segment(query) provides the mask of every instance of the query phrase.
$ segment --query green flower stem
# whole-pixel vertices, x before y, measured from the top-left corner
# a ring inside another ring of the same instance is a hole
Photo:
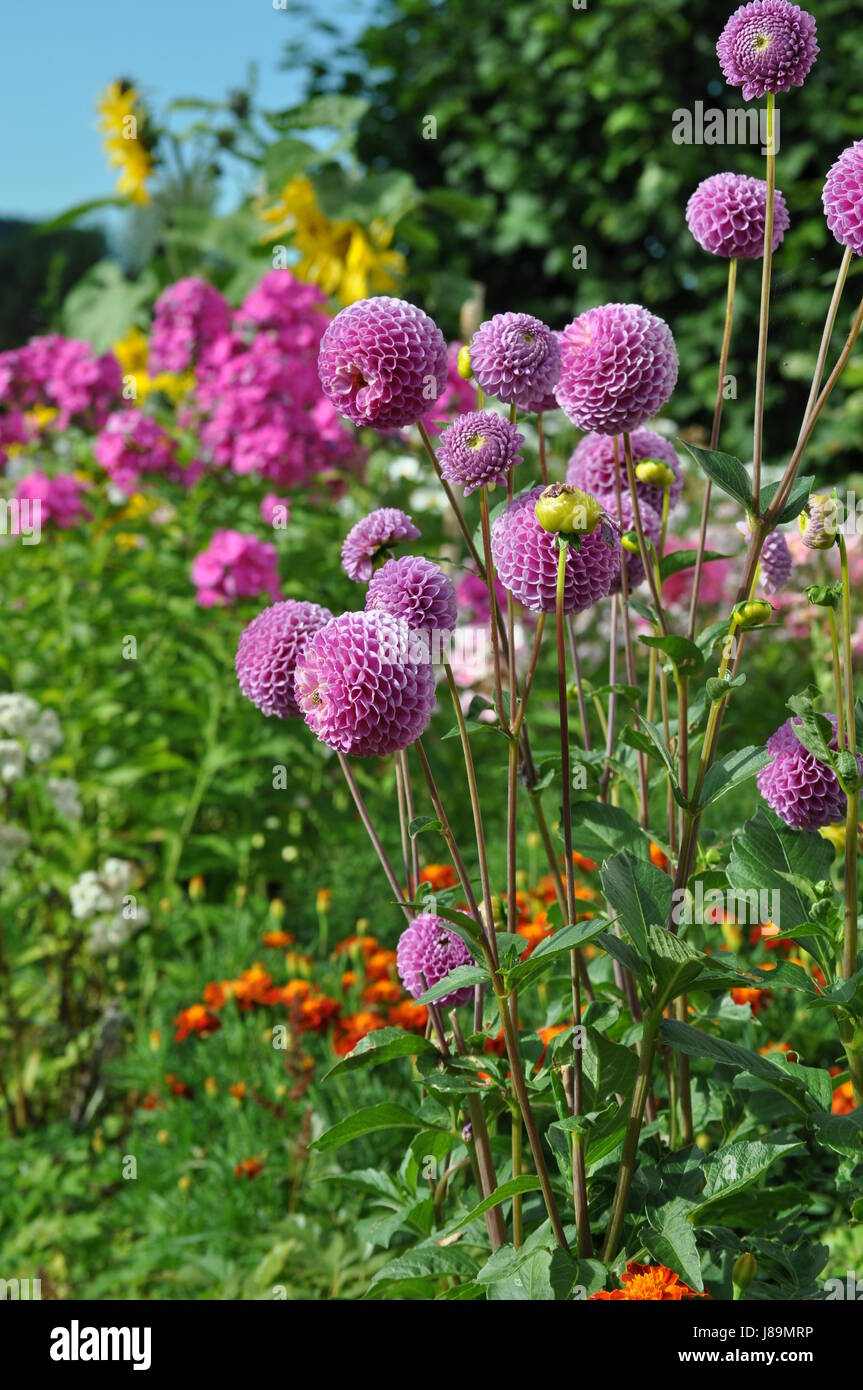
[[[498,610],[495,586],[495,572],[492,558],[488,495],[488,488],[484,486],[480,490],[480,504],[485,576],[490,605],[490,618],[489,625],[491,638],[493,661],[495,701],[498,719],[504,732],[508,732],[508,724],[503,705],[500,648],[499,644],[497,614]],[[508,656],[513,659],[511,651]]]
[[[469,552],[481,577],[485,580],[485,568],[481,557],[476,547],[453,490],[443,476],[438,459],[424,422],[418,421],[417,428],[438,479],[444,491]],[[491,610],[496,613],[497,609],[496,603]]]
[[[848,245],[845,249],[835,285],[824,328],[804,417],[801,435],[818,395],[834,326],[853,254],[852,248]]]
[[[843,956],[843,978],[849,979],[856,973],[858,948],[858,927],[857,828],[859,804],[859,789],[847,793],[845,848],[845,918]],[[838,534],[842,582],[842,617],[846,695],[847,747],[856,760],[857,749],[852,666],[850,582],[846,542],[840,530]],[[855,1081],[855,1101],[859,1105],[863,1100]]]
[[[566,615],[566,621],[567,631],[572,659],[580,724],[582,736],[582,743],[585,751],[590,752],[592,748],[581,667],[572,615]]]
[[[416,814],[412,783],[406,750],[402,750],[398,756],[401,763],[405,794],[407,817],[409,826],[416,819]],[[419,884],[419,847],[415,837],[410,841],[411,857],[411,870],[414,895],[418,890]]]
[[[475,897],[466,868],[444,808],[422,741],[418,739],[414,745],[426,782],[436,815],[442,826],[442,833],[447,844],[462,890],[465,894],[471,914],[480,922],[481,918],[480,909]]]
[[[638,1069],[632,1097],[618,1175],[602,1257],[604,1262],[609,1263],[615,1258],[620,1244],[631,1185],[635,1169],[639,1139],[651,1081],[657,1038],[661,1021],[661,1010],[655,1006],[644,1016]]]
[[[753,496],[755,513],[759,512],[763,439],[763,425],[767,346],[772,263],[772,247],[774,223],[775,165],[774,114],[775,98],[773,93],[768,91],[766,109],[767,113],[766,156],[766,204],[758,346],[757,352],[755,404],[753,434]]]
[[[624,449],[627,478],[633,509],[634,526],[638,539],[640,556],[648,581],[660,631],[663,636],[668,635],[669,629],[664,611],[653,565],[651,559],[642,522],[633,461],[630,434],[624,433]]]
[[[626,661],[627,683],[637,688],[635,661],[628,602],[629,592],[626,551],[621,551],[621,588],[620,601],[624,635],[624,648]],[[639,820],[642,827],[646,830],[648,826],[648,775],[646,755],[639,750],[637,757],[639,777]],[[622,493],[621,486],[621,475],[618,439],[615,435],[613,444],[615,469],[615,487],[617,514],[621,514]],[[636,700],[634,711],[634,728],[639,729],[638,704]]]
[[[497,1189],[497,1183],[486,1120],[480,1097],[469,1090],[467,1103],[473,1134],[480,1177],[480,1199],[488,1197]],[[501,1208],[499,1204],[485,1213],[486,1225],[493,1251],[506,1243],[506,1231]],[[453,1036],[459,1056],[468,1055],[456,1008],[452,1009],[449,1016]]]
[[[844,697],[842,687],[842,672],[839,651],[838,634],[835,613],[831,607],[827,609],[831,641],[834,685],[837,719],[837,747],[841,750],[845,745]]]
[[[558,669],[558,694],[561,758],[562,803],[567,911],[565,919],[567,924],[575,923],[576,917],[571,810],[571,794],[564,616],[565,583],[568,542],[562,537],[558,537],[558,562],[555,611]],[[589,1258],[593,1252],[587,1196],[584,1138],[581,1133],[572,1133],[573,1198],[578,1236],[578,1254]],[[571,980],[573,1007],[573,1114],[581,1116],[583,1108],[583,1059],[581,1045],[580,953],[574,949],[570,954]]]
[[[416,897],[416,885],[411,882],[411,867],[410,840],[408,830],[408,821],[402,763],[400,755],[397,753],[394,760],[395,766],[397,801],[404,873],[407,895],[411,901]]]
[[[724,400],[724,388],[733,322],[737,267],[737,260],[733,258],[729,260],[725,321],[719,360],[717,391],[709,446],[712,451],[718,448]],[[699,536],[687,633],[689,639],[693,639],[696,625],[698,600],[703,567],[712,488],[710,478],[706,483],[699,530]]]
[[[514,1179],[521,1177],[522,1129],[521,1116],[517,1107],[513,1107],[511,1129],[511,1157],[512,1175]],[[523,1208],[521,1194],[516,1194],[513,1198],[513,1245],[516,1250],[520,1248],[524,1238]]]
[[[450,664],[445,661],[444,668],[453,703],[460,736],[467,777],[474,824],[483,900],[483,923],[486,941],[496,969],[498,960],[490,880],[487,857],[485,835],[474,763],[466,723],[458,695],[458,691]]]
[[[546,453],[546,447],[543,416],[541,411],[537,416],[537,425],[539,452],[539,459],[541,475],[543,486],[548,486],[548,475]]]
[[[403,890],[399,883],[379,836],[376,831],[347,759],[343,753],[338,752],[337,757],[360,818],[371,841],[392,890],[408,921],[413,919],[413,911],[405,900]]]

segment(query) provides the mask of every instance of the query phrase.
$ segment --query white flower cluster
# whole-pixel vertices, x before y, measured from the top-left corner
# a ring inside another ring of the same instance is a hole
[[[63,735],[56,712],[51,708],[42,709],[36,700],[23,694],[3,693],[0,697],[0,801],[6,798],[4,788],[24,776],[28,762],[37,765],[47,761],[62,743]],[[69,821],[81,820],[82,810],[78,797],[78,785],[73,779],[49,778],[46,784],[48,795],[58,814]]]
[[[30,838],[27,832],[13,824],[0,823],[0,871],[4,871],[12,865],[19,852],[30,843]]]
[[[93,954],[102,955],[119,949],[142,927],[149,921],[149,915],[129,892],[132,880],[133,866],[130,862],[109,857],[98,871],[89,870],[81,874],[70,890],[70,900],[73,916],[78,920],[91,921],[89,945]]]

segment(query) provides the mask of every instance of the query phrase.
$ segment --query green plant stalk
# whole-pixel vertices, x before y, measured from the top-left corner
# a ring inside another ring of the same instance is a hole
[[[486,584],[489,596],[490,610],[489,626],[492,646],[495,701],[498,719],[504,732],[509,732],[508,725],[503,704],[500,650],[498,636],[497,615],[498,611],[495,587],[495,574],[491,550],[491,542],[488,497],[488,490],[485,486],[480,489],[480,508]],[[511,651],[508,656],[513,659]]]
[[[844,697],[842,687],[842,670],[840,660],[838,634],[835,614],[832,608],[827,609],[831,641],[834,686],[837,718],[837,747],[841,750],[845,745]]]
[[[337,757],[358,813],[380,862],[390,887],[409,922],[413,919],[413,912],[405,900],[403,891],[377,832],[346,757],[339,751]]]
[[[513,1107],[511,1125],[511,1151],[512,1175],[514,1179],[521,1175],[522,1133],[521,1115],[517,1107]],[[513,1243],[515,1250],[519,1249],[523,1242],[524,1236],[523,1208],[520,1194],[516,1194],[513,1199]]]
[[[624,647],[626,662],[626,680],[632,686],[637,686],[634,650],[632,638],[629,607],[628,603],[629,591],[626,551],[621,551],[621,587],[620,600],[624,637]],[[639,750],[637,757],[639,777],[639,822],[644,829],[648,829],[648,783],[647,760],[645,754]],[[621,513],[622,494],[618,436],[615,436],[613,445],[615,470],[615,489],[617,512]],[[636,700],[634,711],[634,728],[639,729],[638,704]]]
[[[496,1190],[497,1183],[486,1120],[480,1097],[470,1090],[467,1101],[473,1134],[480,1180],[479,1189],[482,1200]],[[485,1213],[486,1225],[493,1251],[506,1242],[506,1231],[500,1204]],[[456,1048],[460,1055],[468,1055],[456,1008],[452,1009],[449,1016]]]
[[[651,1080],[658,1033],[661,1020],[661,1010],[656,1006],[644,1015],[638,1070],[632,1097],[618,1175],[602,1257],[604,1263],[609,1263],[615,1258],[620,1244],[631,1185],[634,1174],[640,1133]]]
[[[857,826],[859,803],[859,789],[847,792],[845,848],[845,918],[843,952],[843,976],[847,981],[855,974],[857,966],[858,936]],[[845,673],[847,737],[848,749],[856,759],[857,751],[853,685],[850,583],[847,549],[841,530],[838,534],[842,582],[842,617]],[[855,1081],[852,1071],[856,1105],[863,1103],[863,1095],[859,1088],[859,1076]]]
[[[768,91],[766,104],[767,120],[766,145],[766,207],[762,269],[762,278],[756,370],[756,385],[753,436],[753,489],[754,509],[757,515],[759,511],[763,442],[763,427],[767,345],[772,264],[772,248],[774,221],[775,167],[774,120],[775,96]]]
[[[565,586],[568,543],[563,537],[558,537],[559,548],[555,608],[558,672],[558,696],[561,756],[562,804],[567,907],[566,924],[574,923],[576,919],[571,810],[571,797],[564,613]],[[572,1138],[573,1199],[578,1236],[578,1251],[581,1256],[591,1257],[593,1250],[589,1219],[583,1134],[575,1132]],[[570,954],[573,1009],[573,1113],[579,1117],[583,1111],[583,1062],[581,1045],[580,953],[574,949]]]
[[[483,924],[486,940],[495,968],[498,961],[491,888],[487,858],[485,836],[476,775],[465,719],[458,696],[457,688],[450,664],[445,661],[444,668],[453,703],[460,736],[467,777],[474,824],[483,900]]]

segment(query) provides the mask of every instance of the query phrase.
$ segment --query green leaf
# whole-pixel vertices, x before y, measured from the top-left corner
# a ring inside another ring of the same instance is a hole
[[[660,575],[662,582],[673,575],[695,566],[698,554],[697,549],[681,549],[670,552],[663,556],[660,565]],[[727,553],[705,550],[704,555],[704,562],[733,558],[739,552]]]
[[[803,1146],[799,1140],[788,1141],[760,1139],[753,1141],[742,1140],[731,1142],[705,1156],[701,1166],[706,1179],[695,1210],[700,1216],[708,1205],[736,1193],[760,1179],[776,1161],[788,1154],[800,1150]]]
[[[427,1004],[435,1001],[455,990],[480,984],[488,984],[489,980],[488,972],[484,969],[471,965],[463,965],[458,967],[424,993],[415,1001],[419,1004]]]
[[[443,1275],[472,1279],[476,1270],[476,1261],[465,1251],[455,1246],[442,1246],[435,1243],[421,1246],[407,1251],[376,1272],[369,1284],[367,1296],[381,1297],[392,1291],[401,1299],[412,1293],[419,1295],[429,1279],[436,1279]]]
[[[688,1216],[692,1204],[682,1198],[675,1198],[661,1206],[650,1218],[651,1225],[641,1229],[641,1237],[653,1259],[677,1273],[683,1281],[697,1292],[704,1292],[701,1268],[694,1231]]]
[[[746,469],[740,460],[731,455],[698,447],[681,440],[679,442],[687,450],[704,473],[719,487],[730,496],[741,503],[747,512],[752,512],[753,502],[750,479]]]
[[[863,1159],[863,1106],[847,1115],[834,1115],[829,1113],[813,1116],[810,1127],[817,1142],[843,1156],[859,1159]]]
[[[443,827],[441,822],[436,817],[426,815],[417,817],[410,822],[408,829],[410,838],[413,839],[427,830],[431,830],[442,831]]]
[[[286,137],[269,145],[266,151],[264,166],[268,186],[272,192],[279,192],[290,180],[303,172],[317,153],[313,146],[305,141],[291,137]]]
[[[603,868],[601,877],[606,898],[618,914],[621,924],[644,961],[650,962],[649,929],[651,925],[661,926],[666,922],[671,905],[673,884],[669,876],[648,861],[636,859],[628,850],[623,850],[607,861]]]
[[[579,801],[572,805],[572,818],[574,847],[581,853],[601,864],[612,854],[625,846],[639,858],[649,859],[649,842],[635,819],[623,808],[595,801]]]
[[[332,1150],[359,1137],[384,1129],[410,1129],[418,1131],[430,1127],[428,1122],[397,1103],[383,1102],[358,1110],[332,1126],[311,1143],[309,1147],[324,1152]],[[444,1129],[439,1125],[432,1125],[436,1129]]]
[[[632,1049],[611,1041],[593,1027],[585,1027],[583,1050],[583,1065],[585,1084],[585,1105],[588,1110],[597,1110],[609,1099],[619,1094],[630,1095],[633,1086],[638,1064],[637,1054]]]
[[[662,651],[677,668],[680,673],[686,675],[696,675],[704,665],[704,655],[694,642],[685,637],[673,634],[663,636],[641,636],[640,641],[645,645]]]
[[[795,519],[803,509],[808,499],[814,479],[812,476],[797,477],[792,485],[789,495],[777,520],[777,525],[784,524]],[[761,489],[760,498],[761,516],[765,514],[781,483],[777,482],[768,484]]]
[[[539,1178],[534,1175],[522,1175],[499,1186],[486,1198],[474,1207],[470,1213],[455,1223],[446,1227],[446,1234],[451,1235],[462,1229],[494,1207],[520,1194],[540,1190]]]
[[[807,892],[807,884],[816,884],[828,875],[834,852],[829,842],[815,832],[795,832],[761,808],[733,837],[731,856],[726,876],[733,887],[744,891],[779,890],[783,930],[789,930],[809,920],[814,893]]]
[[[762,747],[751,746],[741,749],[732,751],[711,766],[704,780],[701,795],[700,806],[707,806],[754,775],[771,761],[771,755]]]
[[[385,1028],[372,1031],[360,1040],[351,1053],[337,1061],[323,1076],[324,1081],[337,1074],[362,1068],[368,1069],[394,1059],[434,1052],[439,1057],[440,1053],[431,1041],[419,1033],[408,1033],[398,1028]]]
[[[656,1007],[662,1009],[669,1002],[688,989],[708,963],[705,957],[667,929],[653,925],[648,932],[651,961],[659,989],[659,997]]]
[[[87,200],[72,206],[56,216],[39,224],[32,230],[32,234],[37,236],[50,235],[65,228],[89,213],[108,207],[129,207],[129,199],[121,196],[107,196]]]
[[[706,694],[711,703],[725,699],[735,689],[746,683],[746,675],[742,672],[732,679],[730,672],[723,678],[711,677],[705,683]]]
[[[566,925],[558,930],[539,944],[527,959],[506,972],[507,986],[522,985],[529,981],[534,982],[554,960],[560,954],[578,948],[599,935],[609,924],[609,920],[601,917]]]
[[[732,1042],[706,1033],[688,1024],[673,1020],[662,1020],[661,1033],[671,1045],[690,1056],[707,1059],[724,1064],[759,1077],[771,1084],[791,1099],[801,1110],[811,1108],[804,1103],[806,1087],[789,1073],[791,1069],[785,1070],[768,1058]]]

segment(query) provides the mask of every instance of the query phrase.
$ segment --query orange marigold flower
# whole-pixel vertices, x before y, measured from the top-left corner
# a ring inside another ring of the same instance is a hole
[[[780,935],[781,927],[769,921],[750,928],[749,937],[749,944],[753,946],[761,943],[769,950],[781,950],[787,955],[793,949],[794,943],[790,940],[777,941],[772,939]]]
[[[521,959],[526,960],[537,946],[544,940],[552,934],[552,928],[545,924],[545,913],[541,913],[538,917],[531,922],[524,923],[517,928],[517,933],[523,937],[528,943],[526,949],[522,952]]]
[[[612,1291],[601,1291],[591,1296],[591,1300],[658,1301],[679,1301],[696,1298],[708,1298],[709,1294],[699,1294],[684,1283],[676,1273],[664,1266],[654,1266],[629,1262],[621,1278],[623,1288]]]
[[[226,1003],[231,991],[226,982],[210,982],[205,987],[202,995],[205,1004],[214,1011],[220,1010]]]
[[[247,1089],[245,1081],[239,1081],[229,1086],[228,1091],[231,1096],[241,1101],[245,1097]]]
[[[341,977],[341,985],[344,992],[348,992],[356,986],[358,979],[357,971],[345,971]]]
[[[297,978],[288,981],[281,989],[282,1002],[289,1005],[296,1002],[300,1002],[306,999],[311,995],[312,989],[311,983],[307,979]]]
[[[771,992],[763,989],[745,987],[733,988],[730,994],[734,1003],[738,1005],[749,1004],[753,1015],[757,1015],[768,1007],[773,997]]]
[[[332,891],[328,888],[321,888],[317,890],[316,899],[316,909],[318,913],[325,913],[328,909],[332,900]]]
[[[488,1054],[503,1055],[505,1051],[505,1041],[502,1027],[495,1037],[488,1036],[485,1041],[484,1046],[484,1052]]]
[[[380,949],[369,955],[366,961],[366,975],[369,982],[392,977],[396,966],[396,951]]]
[[[273,984],[272,978],[260,963],[255,963],[252,967],[244,971],[239,979],[230,982],[231,990],[241,1009],[247,1011],[255,1005],[267,1002],[266,997]]]
[[[405,1000],[388,1010],[388,1021],[390,1025],[400,1027],[410,1031],[424,1031],[428,1020],[428,1011],[425,1006],[416,1004],[411,1000]]]
[[[175,1036],[175,1042],[183,1042],[190,1034],[195,1033],[200,1037],[206,1037],[220,1029],[222,1023],[202,1004],[196,1004],[180,1012],[174,1020]]]
[[[421,868],[419,877],[421,882],[429,883],[436,892],[455,886],[457,880],[455,870],[451,864],[428,864]]]
[[[284,948],[293,943],[295,939],[294,935],[281,929],[265,932],[262,938],[262,944],[269,949],[277,949]]]
[[[596,869],[596,865],[595,861],[588,857],[583,855],[574,850],[572,856],[574,866],[580,869],[584,872],[592,872]]]
[[[367,957],[374,953],[378,947],[378,939],[371,935],[349,935],[336,945],[335,950],[337,955],[357,949]]]
[[[360,1040],[371,1032],[386,1026],[385,1021],[378,1015],[369,1011],[357,1011],[338,1022],[333,1039],[333,1047],[338,1055],[346,1055],[351,1052]]]
[[[383,979],[370,984],[362,993],[363,1002],[370,1004],[389,1004],[398,1002],[401,998],[403,991],[399,985],[388,979]]]
[[[838,1115],[850,1114],[855,1108],[852,1082],[847,1081],[836,1088],[833,1093],[831,1105],[831,1113]]]
[[[790,1044],[787,1042],[770,1042],[759,1048],[759,1055],[768,1055],[772,1053],[779,1052],[785,1054],[793,1054],[788,1057],[789,1062],[796,1062],[800,1059],[794,1054]]]
[[[666,873],[669,867],[669,858],[657,843],[651,841],[650,846],[650,859],[652,864]]]
[[[165,1075],[165,1084],[173,1096],[185,1097],[191,1099],[193,1094],[191,1089],[186,1083],[182,1081],[173,1073],[169,1073]]]
[[[243,1178],[254,1179],[262,1172],[265,1166],[263,1160],[255,1157],[241,1160],[236,1166],[234,1171],[237,1178]]]
[[[544,1044],[543,1051],[536,1065],[535,1070],[538,1071],[544,1063],[549,1045],[553,1038],[566,1031],[572,1024],[568,1022],[548,1026],[538,1030],[538,1035]]]
[[[157,1093],[152,1091],[145,1094],[139,1103],[141,1108],[148,1110],[154,1110],[160,1107],[162,1103]]]
[[[556,899],[556,892],[554,880],[550,874],[546,874],[539,880],[535,891],[536,895],[547,904],[553,903]]]
[[[340,1002],[325,995],[314,995],[302,1001],[299,1007],[298,1016],[298,1026],[301,1031],[312,1031],[320,1034],[324,1032],[333,1020],[337,1019],[341,1008]]]

